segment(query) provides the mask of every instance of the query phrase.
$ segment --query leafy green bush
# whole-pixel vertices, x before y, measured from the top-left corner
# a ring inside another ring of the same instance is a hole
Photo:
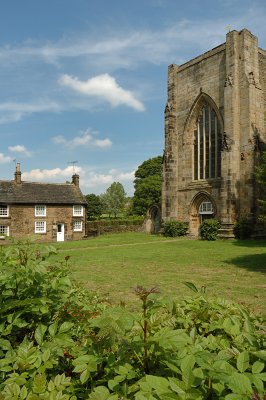
[[[212,241],[217,239],[218,231],[220,227],[220,223],[218,220],[214,219],[206,219],[208,220],[204,220],[200,226],[199,232],[200,230],[200,235],[201,239],[205,240]]]
[[[198,290],[191,282],[185,284],[197,293],[194,298],[188,297],[179,302],[174,299],[156,297],[159,291],[157,287],[148,289],[138,286],[134,291],[140,301],[142,312],[133,312],[124,307],[105,306],[95,294],[76,288],[66,270],[68,259],[58,265],[52,267],[47,258],[48,254],[33,247],[1,248],[0,255],[0,400],[33,400],[42,399],[75,400],[79,399],[96,400],[195,399],[246,400],[263,399],[266,378],[265,367],[266,356],[265,345],[265,320],[254,315],[239,305],[220,299],[209,299],[202,289]],[[32,314],[33,322],[29,319]],[[49,280],[51,288],[49,293]]]
[[[234,226],[233,231],[235,238],[243,240],[243,239],[247,239],[250,238],[253,232],[253,225],[252,221],[251,221],[246,218],[241,218]]]
[[[182,236],[186,235],[188,228],[188,224],[180,221],[169,221],[164,223],[164,234],[165,236],[174,237]]]

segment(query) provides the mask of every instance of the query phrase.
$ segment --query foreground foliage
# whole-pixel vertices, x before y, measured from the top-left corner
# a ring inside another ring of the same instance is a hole
[[[253,222],[249,220],[246,218],[242,218],[238,220],[234,226],[233,231],[235,238],[243,240],[246,239],[250,238],[253,232]]]
[[[255,175],[257,183],[259,184],[260,194],[258,202],[260,214],[259,217],[260,221],[264,222],[265,224],[266,220],[266,152],[265,150],[262,154],[259,164],[256,168],[256,172]]]
[[[67,257],[59,265],[50,265],[49,256],[54,250],[50,247],[44,251],[27,243],[17,247],[2,248],[0,254],[0,399],[6,400],[10,399],[53,399],[64,400],[73,399],[110,400],[134,399],[138,400],[153,399],[219,399],[234,400],[263,399],[266,376],[265,367],[266,356],[265,345],[265,329],[263,321],[238,305],[224,300],[207,298],[204,290],[197,290],[192,283],[185,283],[197,293],[179,302],[173,299],[158,298],[159,289],[155,287],[148,289],[139,286],[134,289],[141,306],[139,312],[133,312],[123,307],[110,307],[94,293],[90,293],[78,287],[70,277]]]
[[[174,237],[184,236],[187,234],[188,228],[188,224],[184,222],[180,221],[166,221],[164,225],[164,234],[165,236]]]
[[[220,223],[218,220],[214,219],[205,219],[200,226],[199,230],[201,239],[204,240],[212,241],[217,239],[218,233],[220,227]]]

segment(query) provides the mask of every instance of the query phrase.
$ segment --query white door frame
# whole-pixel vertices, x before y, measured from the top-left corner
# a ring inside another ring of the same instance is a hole
[[[64,231],[65,231],[64,227],[64,223],[57,223],[57,241],[64,241]]]

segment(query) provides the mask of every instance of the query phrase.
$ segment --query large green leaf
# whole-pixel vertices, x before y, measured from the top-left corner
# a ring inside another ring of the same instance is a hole
[[[57,332],[61,333],[64,333],[69,331],[74,325],[74,323],[66,321],[67,322],[65,322],[59,327],[59,331]]]
[[[239,371],[243,373],[249,366],[249,353],[247,351],[243,351],[245,352],[240,353],[237,358],[237,367]]]
[[[255,374],[262,372],[264,369],[265,365],[264,363],[260,361],[256,361],[252,366],[252,373]]]
[[[186,388],[186,389],[190,388],[195,378],[193,374],[193,368],[195,364],[195,357],[192,355],[187,355],[186,358],[185,356],[181,362],[182,379],[185,384]]]
[[[246,375],[235,372],[228,379],[228,385],[233,392],[233,393],[237,394],[246,395],[252,395],[253,392],[250,381]]]
[[[118,395],[116,394],[110,394],[109,390],[106,387],[102,386],[97,386],[89,396],[89,400],[118,400]]]
[[[199,291],[195,285],[191,282],[188,282],[187,281],[183,282],[183,283],[194,292],[198,293]]]
[[[35,332],[35,336],[34,334],[35,339],[40,346],[43,342],[44,335],[47,330],[47,326],[43,325],[44,324],[39,324],[36,329]]]
[[[192,339],[190,337],[185,331],[177,330],[173,330],[173,329],[169,327],[165,327],[163,328],[162,328],[157,332],[155,334],[152,338],[152,340],[158,342],[159,346],[165,349],[174,350],[178,350],[176,349],[182,348],[187,345],[188,342],[192,343]]]

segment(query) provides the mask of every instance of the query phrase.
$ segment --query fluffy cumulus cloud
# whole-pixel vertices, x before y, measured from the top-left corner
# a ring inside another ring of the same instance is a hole
[[[81,94],[88,96],[93,96],[101,99],[108,102],[111,106],[115,107],[119,106],[124,105],[128,106],[138,111],[144,111],[145,109],[143,103],[138,100],[131,91],[123,89],[116,81],[113,77],[108,74],[102,74],[94,77],[85,81],[81,81],[77,78],[65,74],[60,77],[59,82],[60,84],[69,88]]]
[[[88,146],[102,148],[102,149],[111,147],[113,145],[112,144],[111,140],[107,138],[103,139],[99,139],[95,138],[93,133],[88,130],[84,131],[81,135],[77,136],[72,139],[68,140],[63,136],[62,135],[56,136],[52,139],[55,144],[62,144],[70,148],[82,146]]]
[[[84,169],[84,173],[81,178],[80,182],[82,189],[84,193],[92,192],[98,194],[102,193],[114,182],[120,182],[124,186],[126,191],[128,195],[132,195],[133,189],[134,171],[125,172],[117,169],[113,169],[108,171],[100,173],[92,170],[86,171]]]
[[[119,182],[123,184],[127,193],[132,194],[133,189],[134,171],[122,171],[118,169],[113,169],[105,171],[97,171],[91,168],[75,166],[75,170],[74,172],[80,175],[80,185],[84,194],[91,193],[101,194],[114,182]],[[58,182],[56,183],[70,181],[73,174],[73,166],[69,166],[63,169],[62,168],[44,169],[34,169],[22,173],[22,179],[26,181],[41,182]],[[1,153],[0,155],[0,163],[1,161]]]
[[[73,174],[73,166],[69,166],[64,169],[59,168],[49,169],[34,169],[28,172],[23,172],[22,175],[22,179],[28,181],[53,182],[58,181],[58,182],[62,181],[62,178],[69,180]],[[83,172],[82,168],[80,167],[75,167],[75,173],[82,174]]]
[[[8,156],[7,156],[2,153],[0,153],[0,164],[3,164],[8,163],[12,161],[14,160],[10,157]]]
[[[10,152],[13,152],[18,153],[27,157],[30,157],[32,155],[30,151],[23,145],[16,145],[14,146],[9,146],[8,148]]]

